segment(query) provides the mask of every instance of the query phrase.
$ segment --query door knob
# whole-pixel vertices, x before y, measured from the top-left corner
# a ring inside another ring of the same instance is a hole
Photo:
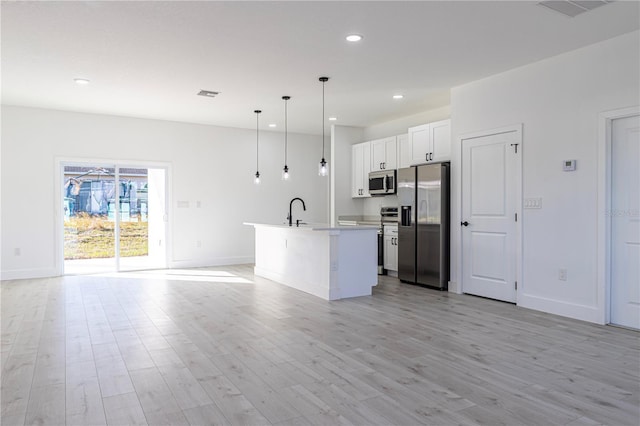
[[[469,222],[465,221],[460,223],[462,224],[461,225],[466,227],[467,226],[469,225]]]

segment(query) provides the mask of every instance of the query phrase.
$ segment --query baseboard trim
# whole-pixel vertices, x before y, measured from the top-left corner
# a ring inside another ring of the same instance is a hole
[[[599,312],[597,306],[580,305],[531,295],[525,294],[518,294],[517,305],[521,307],[570,318],[599,324],[603,324],[602,317]]]
[[[0,280],[4,281],[13,280],[31,279],[42,278],[49,278],[53,277],[60,276],[59,272],[54,268],[43,268],[41,269],[30,269],[8,270],[4,270],[0,272]]]

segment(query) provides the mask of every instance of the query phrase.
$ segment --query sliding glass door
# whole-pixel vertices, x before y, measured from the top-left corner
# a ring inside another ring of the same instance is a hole
[[[165,207],[166,203],[165,190],[166,173],[164,169],[136,168],[120,167],[119,171],[120,185],[119,222],[118,245],[119,257],[118,262],[119,270],[133,270],[161,268],[165,267],[165,239]]]
[[[64,274],[81,274],[159,268],[166,267],[166,169],[99,164],[62,164],[63,184],[64,250]]]

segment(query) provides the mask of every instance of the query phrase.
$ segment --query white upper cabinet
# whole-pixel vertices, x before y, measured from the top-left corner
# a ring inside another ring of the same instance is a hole
[[[356,144],[352,146],[352,198],[357,198],[370,197],[368,190],[368,175],[371,170],[371,142],[366,142],[364,143]]]
[[[371,144],[371,171],[386,170],[391,170],[396,169],[397,165],[396,157],[397,153],[396,136],[386,138],[372,141]]]
[[[431,123],[430,124],[430,129],[431,149],[432,155],[429,161],[446,161],[450,160],[451,154],[451,121],[449,119]]]
[[[408,128],[408,133],[409,141],[411,152],[411,163],[414,164],[429,161],[430,147],[431,147],[430,138],[430,125],[428,124]]]
[[[396,136],[397,146],[397,168],[404,168],[409,167],[412,163],[412,152],[408,134],[405,134]]]
[[[409,128],[408,133],[408,142],[411,152],[411,164],[415,164],[439,161],[446,161],[450,160],[451,146],[451,140],[450,119],[440,121]]]

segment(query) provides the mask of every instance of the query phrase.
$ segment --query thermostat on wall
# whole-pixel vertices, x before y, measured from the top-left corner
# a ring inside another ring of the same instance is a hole
[[[564,160],[563,163],[563,170],[566,171],[575,171],[576,169],[576,160]]]

